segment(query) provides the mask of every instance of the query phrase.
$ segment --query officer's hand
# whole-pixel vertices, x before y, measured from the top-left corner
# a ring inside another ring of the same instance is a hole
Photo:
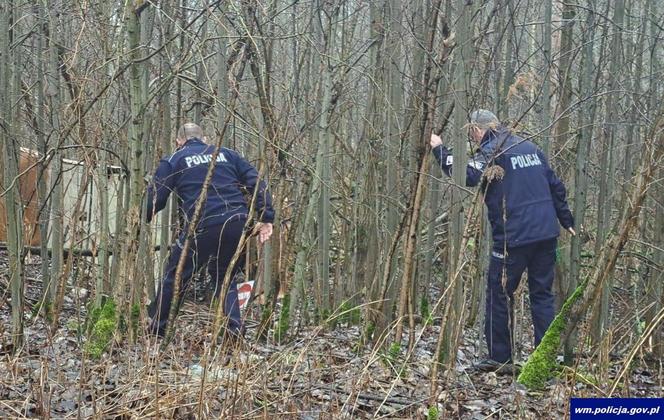
[[[443,144],[441,137],[437,135],[432,133],[430,141],[430,144],[431,148],[434,148]]]
[[[258,234],[259,238],[259,242],[262,244],[268,240],[271,236],[273,232],[273,224],[271,223],[257,223],[255,227],[255,232]]]
[[[576,236],[576,232],[575,232],[574,228],[571,227],[567,229],[569,233],[573,236]]]

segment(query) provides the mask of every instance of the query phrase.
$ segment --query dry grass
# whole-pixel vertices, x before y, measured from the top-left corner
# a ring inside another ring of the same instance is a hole
[[[85,338],[76,333],[85,317],[84,306],[69,302],[65,307],[60,328],[50,337],[43,319],[29,319],[26,326],[26,346],[15,356],[0,349],[0,418],[247,418],[323,418],[424,418],[429,407],[431,366],[439,329],[438,320],[424,330],[418,325],[418,341],[411,354],[391,354],[382,346],[360,345],[360,326],[339,325],[333,330],[313,326],[299,329],[288,343],[257,342],[250,327],[246,344],[229,350],[210,341],[211,313],[206,305],[186,302],[178,319],[175,339],[163,350],[159,350],[160,343],[151,337],[141,337],[136,344],[118,340],[97,362],[84,357]],[[570,396],[600,396],[608,387],[621,361],[620,357],[601,367],[602,376],[589,360],[582,359],[577,368],[588,383],[583,383],[575,373],[561,379],[541,393],[527,393],[516,385],[513,377],[474,372],[468,367],[482,355],[483,342],[477,326],[465,330],[456,371],[445,379],[440,374],[436,406],[442,418],[499,416],[503,418],[548,418],[566,414]],[[618,393],[643,396],[661,395],[662,369],[637,357],[634,362],[640,367],[629,373],[629,388],[619,389]],[[529,341],[530,322],[522,313],[524,320],[520,323],[522,342]],[[8,326],[9,307],[5,304],[0,310],[0,321]],[[6,329],[0,339],[0,345],[11,341]],[[524,343],[521,351],[525,356],[533,349]],[[248,319],[260,319],[254,312]],[[29,294],[36,285],[31,282]]]

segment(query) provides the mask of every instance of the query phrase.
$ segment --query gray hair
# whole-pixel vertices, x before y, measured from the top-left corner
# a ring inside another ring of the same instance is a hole
[[[196,138],[203,140],[203,132],[202,128],[198,125],[194,123],[184,123],[179,129],[177,135],[178,139],[187,140],[191,139]]]
[[[494,113],[488,110],[483,109],[479,109],[474,111],[470,115],[470,125],[482,129],[488,129],[495,130],[500,124],[500,122]]]

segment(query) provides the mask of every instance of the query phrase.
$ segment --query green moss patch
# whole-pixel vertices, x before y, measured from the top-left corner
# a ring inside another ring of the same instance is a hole
[[[583,282],[566,301],[561,310],[557,315],[547,330],[541,342],[535,350],[530,356],[522,369],[517,381],[531,390],[540,389],[544,387],[547,381],[553,377],[558,369],[558,365],[556,359],[558,350],[560,346],[561,336],[567,325],[569,314],[573,305],[583,293],[587,283]]]
[[[430,406],[427,413],[427,420],[438,420],[439,412],[438,413],[438,408],[435,406]]]
[[[94,308],[91,312],[88,321],[88,340],[85,347],[86,352],[92,359],[99,359],[108,346],[111,342],[117,326],[116,313],[116,306],[114,302],[109,299],[100,307]]]

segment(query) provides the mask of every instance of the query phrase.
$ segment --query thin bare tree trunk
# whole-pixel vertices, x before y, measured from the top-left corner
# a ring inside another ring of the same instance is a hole
[[[459,255],[463,252],[461,248],[465,222],[464,217],[464,207],[463,203],[467,195],[460,187],[466,185],[467,145],[467,136],[464,131],[464,126],[468,120],[469,104],[469,99],[471,91],[472,51],[473,28],[471,19],[473,11],[472,4],[461,0],[456,3],[460,14],[457,23],[457,47],[455,48],[456,64],[453,83],[455,95],[455,104],[452,116],[454,134],[452,175],[455,184],[451,189],[450,200],[449,223],[448,258],[449,263],[447,283],[453,288],[447,301],[445,310],[449,312],[445,325],[441,326],[444,331],[445,342],[443,344],[442,354],[436,355],[446,366],[448,370],[452,369],[456,359],[456,351],[461,330],[463,311],[463,281],[454,281],[461,271]]]
[[[128,35],[127,55],[131,61],[129,68],[129,94],[131,118],[128,131],[130,173],[127,192],[129,200],[127,204],[126,221],[124,228],[124,245],[122,249],[119,276],[114,291],[114,295],[118,309],[118,316],[123,317],[135,313],[134,307],[140,308],[139,298],[143,290],[145,278],[143,269],[138,269],[138,234],[142,220],[141,200],[144,190],[144,112],[145,87],[143,81],[145,60],[140,60],[141,18],[140,14],[142,9],[139,4],[132,1],[126,6],[126,28]],[[129,338],[132,342],[136,339],[134,329],[129,328]]]
[[[576,16],[574,6],[569,3],[564,3],[562,13],[563,25],[560,44],[558,75],[559,91],[559,99],[556,112],[558,121],[555,127],[554,151],[562,150],[567,142],[569,137],[571,114],[570,107],[572,103],[572,79],[571,70],[574,47],[574,20]],[[574,290],[569,283],[571,279],[567,276],[561,275],[556,275],[556,281],[559,286],[559,295],[564,299],[570,295]],[[567,262],[561,259],[557,264],[556,271],[557,274],[567,272]],[[565,357],[567,361],[571,359],[573,343],[565,343]]]
[[[573,205],[575,221],[577,228],[581,234],[581,227],[584,226],[587,203],[587,193],[589,177],[587,166],[592,142],[593,129],[592,120],[594,113],[595,100],[589,99],[590,105],[579,109],[579,124],[582,128],[577,144],[575,180]],[[588,12],[586,20],[586,30],[583,40],[583,64],[581,72],[581,94],[590,97],[592,93],[593,54],[595,27],[595,12]],[[570,265],[566,286],[570,293],[578,286],[581,262],[582,235],[577,235],[571,238],[570,259]]]
[[[619,114],[617,98],[617,93],[612,92],[620,86],[619,74],[622,58],[622,29],[624,14],[624,0],[615,0],[614,5],[614,13],[612,21],[614,28],[611,50],[611,59],[608,75],[609,79],[605,121],[602,130],[604,139],[600,165],[602,169],[599,188],[597,215],[598,215],[597,234],[595,245],[595,254],[599,255],[600,251],[603,246],[611,220],[611,211],[613,207],[613,193],[615,181],[615,159],[614,155],[617,119]],[[592,334],[597,340],[601,337],[607,327],[609,312],[609,293],[611,288],[612,280],[608,279],[608,286],[603,289],[596,315]]]
[[[46,96],[50,111],[51,135],[54,140],[54,144],[58,146],[54,152],[50,189],[51,193],[51,214],[52,228],[50,237],[51,251],[51,268],[49,292],[51,301],[55,301],[58,280],[63,270],[64,258],[63,254],[64,240],[64,195],[62,177],[62,154],[59,149],[64,140],[61,136],[60,118],[61,98],[60,77],[57,48],[60,32],[59,22],[56,21],[60,5],[57,3],[48,8],[48,20],[49,36],[47,82]],[[54,316],[51,312],[46,316]],[[53,309],[47,308],[49,312]]]
[[[510,88],[514,79],[514,55],[515,27],[514,23],[515,17],[515,9],[512,0],[505,0],[505,4],[503,8],[505,23],[504,50],[504,54],[501,61],[505,64],[503,71],[500,90],[501,95],[497,99],[497,115],[500,120],[506,120],[510,117],[509,96]]]
[[[218,97],[217,102],[217,130],[220,130],[225,120],[227,111],[228,102],[228,55],[227,51],[228,43],[227,36],[228,38],[227,23],[225,14],[226,12],[227,2],[222,2],[218,11],[217,34],[218,39],[217,64],[217,93]],[[222,140],[222,147],[228,147],[228,138]]]
[[[435,45],[436,31],[430,31],[425,50],[428,54],[422,81],[420,98],[412,103],[418,104],[416,115],[417,128],[411,138],[416,139],[417,143],[410,146],[417,150],[418,170],[413,181],[409,206],[409,216],[404,247],[404,261],[394,342],[400,345],[403,331],[403,317],[408,313],[409,323],[409,346],[410,350],[414,345],[415,324],[414,319],[414,303],[415,297],[412,292],[412,283],[415,277],[414,270],[416,266],[415,255],[422,203],[426,189],[425,174],[429,166],[428,158],[430,150],[427,146],[428,140],[432,132],[432,118],[435,113],[436,95],[440,78],[433,75],[434,60],[438,59],[438,65],[442,64],[442,50],[440,58],[436,53]],[[431,12],[426,24],[427,28],[437,27],[441,0],[436,0],[431,6]],[[436,74],[441,70],[438,68]]]
[[[400,174],[398,168],[398,160],[400,144],[403,129],[400,123],[403,112],[403,82],[401,78],[401,50],[400,46],[401,22],[402,13],[400,6],[404,3],[394,0],[389,0],[387,3],[385,20],[387,25],[386,46],[387,76],[389,98],[387,113],[387,126],[386,145],[384,149],[386,154],[386,195],[388,199],[384,201],[386,208],[386,233],[385,238],[390,239],[395,235],[399,224],[399,212],[396,205],[400,200],[399,190],[400,184]],[[390,272],[386,279],[387,285],[387,292],[383,306],[383,320],[385,326],[392,323],[394,313],[393,309],[397,290],[396,273]],[[394,265],[384,259],[384,264]],[[385,252],[388,247],[384,247]]]
[[[542,107],[541,120],[543,144],[542,148],[545,155],[548,159],[550,146],[550,138],[551,130],[550,126],[551,116],[551,80],[552,60],[551,56],[552,42],[552,6],[553,0],[544,0],[544,15],[542,48],[543,58],[543,63],[546,68],[542,85],[541,99]]]
[[[15,128],[17,111],[13,106],[16,102],[18,84],[20,83],[16,52],[12,51],[11,45],[15,42],[15,29],[11,29],[14,23],[16,9],[13,0],[9,0],[0,5],[0,54],[0,89],[3,93],[4,98],[0,111],[0,142],[2,146],[3,180],[2,185],[5,204],[7,227],[7,247],[9,255],[9,276],[11,287],[11,300],[12,346],[14,352],[19,353],[23,345],[23,311],[24,307],[23,294],[23,260],[22,256],[23,242],[23,219],[21,198],[20,194],[19,173],[20,147],[17,141]]]
[[[646,312],[645,318],[649,322],[653,321],[658,310],[664,306],[664,245],[664,205],[661,201],[664,196],[664,170],[660,165],[657,181],[651,201],[655,204],[654,243],[657,247],[654,257],[659,266],[659,273],[650,275],[646,288],[649,292],[649,301],[654,303],[652,309]],[[661,3],[649,1],[646,6],[648,10],[646,15],[649,22],[649,66],[648,73],[649,87],[648,106],[649,114],[652,115],[658,108],[663,97],[657,94],[662,79],[656,75],[661,71],[661,62],[657,53],[661,48],[661,42],[658,38],[661,34],[661,25],[658,18],[661,14]],[[655,333],[653,340],[654,355],[664,356],[664,335]],[[648,141],[647,137],[644,141]]]
[[[48,15],[43,5],[36,5],[36,18],[40,26],[37,42],[37,48],[39,53],[37,83],[37,124],[38,150],[42,158],[48,154],[48,147],[46,131],[47,110],[45,86],[47,81],[48,55]],[[38,178],[39,217],[42,294],[41,299],[43,308],[50,308],[52,304],[49,288],[51,279],[50,270],[50,259],[48,254],[49,236],[50,195],[48,191],[48,170],[45,162],[41,159],[38,167],[39,173]]]

